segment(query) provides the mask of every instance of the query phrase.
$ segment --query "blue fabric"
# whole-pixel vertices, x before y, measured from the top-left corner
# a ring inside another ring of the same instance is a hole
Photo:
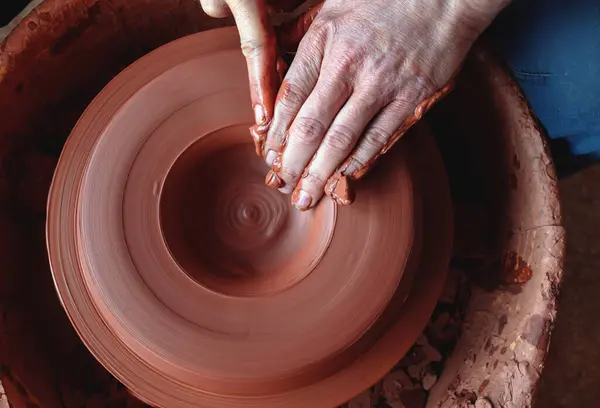
[[[488,38],[505,59],[550,137],[552,150],[560,176],[565,176],[600,161],[600,0],[514,0],[513,4],[503,12],[488,31]]]

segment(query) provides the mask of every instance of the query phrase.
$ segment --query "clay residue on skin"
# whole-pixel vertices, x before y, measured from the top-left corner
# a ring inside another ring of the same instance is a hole
[[[343,205],[350,205],[354,201],[355,197],[355,193],[351,187],[349,180],[347,176],[338,176],[330,178],[326,184],[325,188],[325,192],[336,204]]]
[[[283,180],[272,170],[270,170],[267,174],[265,178],[265,184],[269,187],[274,189],[278,189],[284,187],[285,184]]]
[[[249,129],[250,133],[255,145],[255,151],[258,156],[264,159],[265,157],[265,145],[267,133],[270,126],[270,121],[265,123],[252,125]]]
[[[282,157],[282,153],[277,153],[273,161],[271,168],[268,172],[265,178],[265,182],[267,186],[271,188],[276,189],[282,188],[286,184],[283,180],[279,175],[281,169],[282,163],[281,161]]]

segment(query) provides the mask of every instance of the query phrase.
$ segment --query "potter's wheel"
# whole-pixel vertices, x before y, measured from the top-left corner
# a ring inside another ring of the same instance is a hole
[[[357,201],[350,207],[338,207],[326,198],[311,212],[293,211],[288,198],[262,184],[268,167],[255,155],[248,129],[253,120],[245,64],[234,27],[192,35],[167,45],[146,56],[121,73],[94,100],[75,127],[64,148],[50,192],[47,231],[50,261],[59,297],[80,337],[98,360],[140,398],[152,405],[174,407],[334,407],[376,382],[403,356],[425,325],[439,295],[450,254],[452,230],[449,191],[441,159],[427,128],[420,124],[395,147],[356,189]]]

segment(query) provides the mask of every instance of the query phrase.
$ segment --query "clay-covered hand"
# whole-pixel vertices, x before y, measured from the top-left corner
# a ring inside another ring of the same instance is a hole
[[[273,118],[264,148],[267,163],[273,167],[266,179],[267,184],[285,193],[292,193],[292,204],[302,210],[314,207],[325,192],[339,204],[349,204],[353,198],[347,181],[360,178],[382,154],[440,98],[451,89],[449,85],[472,44],[508,1],[501,0],[326,0],[302,40],[277,96]]]
[[[203,10],[209,15],[216,18],[234,17],[240,36],[242,50],[247,62],[252,103],[255,114],[256,125],[251,128],[251,133],[255,141],[258,154],[263,155],[267,131],[273,115],[275,95],[280,84],[286,67],[278,52],[277,43],[270,17],[272,14],[294,10],[304,0],[200,0]]]

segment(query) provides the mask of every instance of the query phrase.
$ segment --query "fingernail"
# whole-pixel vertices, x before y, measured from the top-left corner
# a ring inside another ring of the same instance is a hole
[[[272,169],[276,172],[278,173],[281,172],[282,168],[282,154],[277,153],[272,163]]]
[[[269,187],[275,189],[279,189],[285,185],[285,182],[272,170],[270,170],[267,174],[265,178],[265,184]]]
[[[266,114],[265,110],[263,106],[259,104],[254,105],[255,122],[258,126],[263,125],[266,123]]]
[[[266,163],[270,166],[272,166],[278,154],[275,150],[269,150],[266,156]]]
[[[312,202],[311,196],[305,191],[300,189],[295,191],[292,196],[292,203],[297,209],[302,211],[307,210],[310,206]]]

